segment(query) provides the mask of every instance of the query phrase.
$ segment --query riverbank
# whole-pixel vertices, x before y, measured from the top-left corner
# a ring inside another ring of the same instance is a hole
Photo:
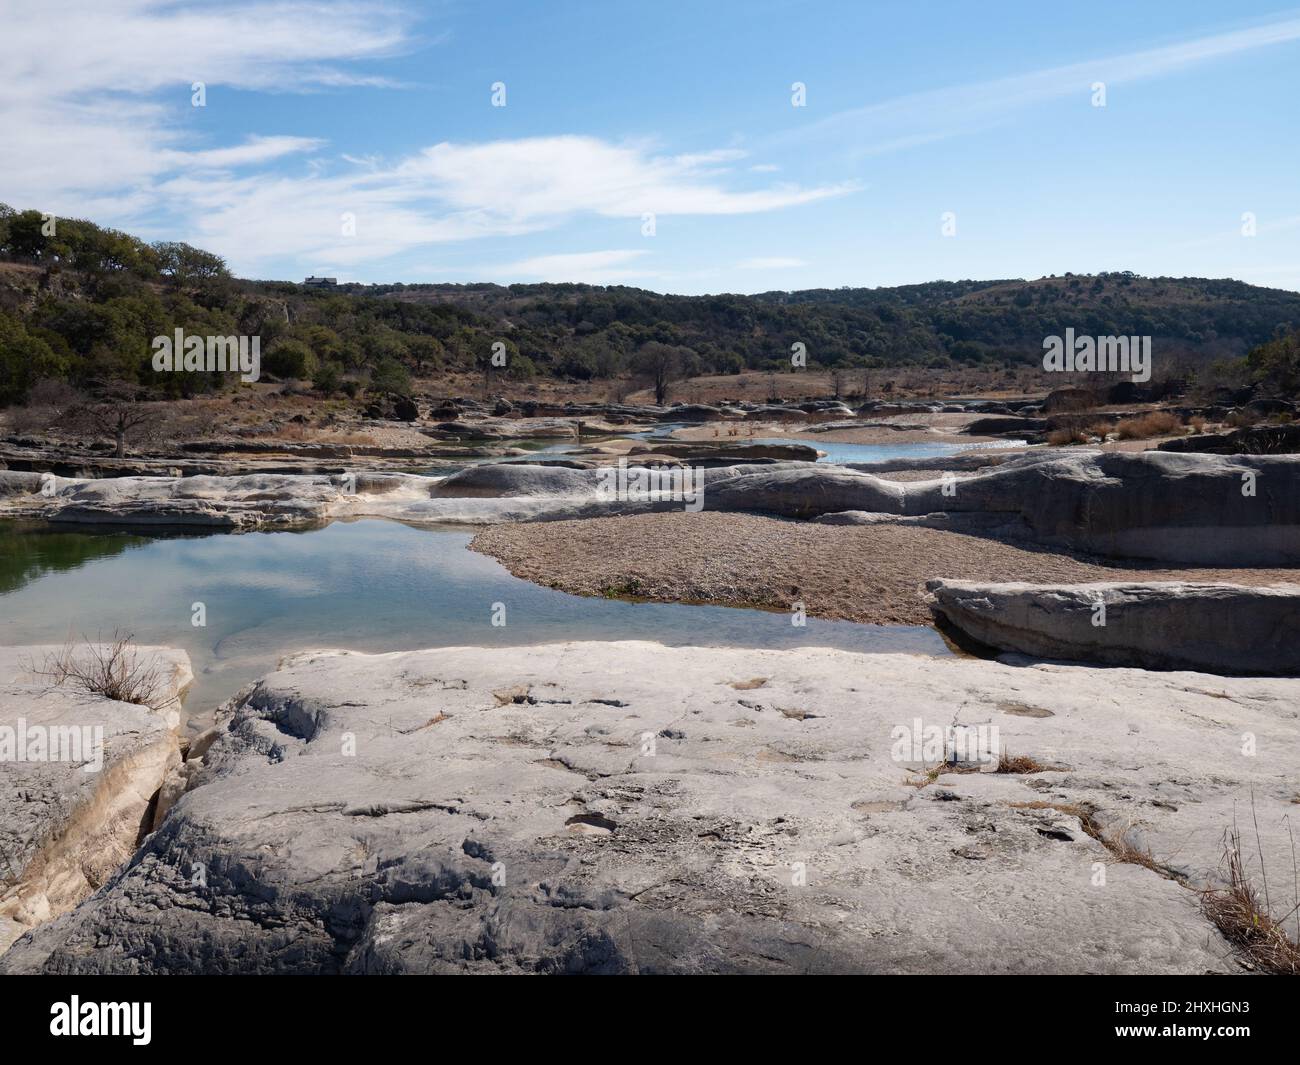
[[[1300,681],[835,652],[666,647],[644,642],[589,642],[509,649],[463,647],[375,656],[321,650],[295,656],[230,702],[179,800],[121,873],[74,911],[38,928],[0,957],[1,973],[556,973],[765,972],[1198,974],[1256,968],[1201,906],[1200,890],[1219,888],[1224,832],[1251,807],[1250,852],[1286,876]],[[967,753],[993,756],[1001,772],[979,772],[926,749],[922,737],[957,723]],[[1286,911],[1290,894],[1274,890],[1275,909]]]
[[[498,560],[514,575],[551,588],[586,596],[618,595],[668,602],[701,602],[787,610],[800,601],[809,616],[878,624],[928,624],[933,620],[925,599],[925,581],[941,577],[980,582],[1078,583],[1127,580],[1221,582],[1258,586],[1300,581],[1300,568],[1151,567],[919,526],[885,525],[837,526],[804,523],[754,514],[670,512],[576,521],[497,525],[478,532],[469,546]]]

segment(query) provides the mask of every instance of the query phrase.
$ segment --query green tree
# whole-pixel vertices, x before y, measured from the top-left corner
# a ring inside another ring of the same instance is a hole
[[[67,372],[67,362],[60,358],[45,340],[29,333],[22,322],[4,312],[0,312],[0,406],[5,406],[22,401],[33,382],[45,378],[62,378]]]
[[[406,367],[395,359],[385,358],[376,365],[370,375],[369,387],[372,392],[390,395],[408,397],[411,393],[411,379]]]
[[[1300,392],[1300,329],[1284,332],[1249,352],[1247,359],[1253,378],[1268,389],[1289,396]]]
[[[276,342],[263,358],[263,368],[278,378],[311,379],[316,372],[317,362],[312,350],[303,342],[295,339],[285,339]]]
[[[151,246],[157,258],[159,273],[171,280],[176,287],[181,288],[209,280],[229,276],[225,262],[221,257],[181,242],[158,242]]]
[[[407,338],[406,345],[409,356],[414,364],[417,375],[423,375],[426,369],[437,369],[441,368],[445,352],[442,344],[434,337],[422,335],[415,335]]]
[[[339,391],[343,381],[342,366],[335,360],[325,360],[320,363],[312,378],[313,387],[326,395],[331,395]]]

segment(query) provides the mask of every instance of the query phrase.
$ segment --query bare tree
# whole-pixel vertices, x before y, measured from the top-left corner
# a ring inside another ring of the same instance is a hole
[[[143,402],[137,393],[119,387],[97,400],[80,404],[69,411],[67,426],[73,431],[97,436],[111,436],[115,443],[115,457],[125,458],[125,446],[128,435],[139,437],[158,427],[162,419],[161,407]]]
[[[687,371],[695,353],[689,348],[665,344],[657,341],[648,341],[639,348],[633,358],[633,367],[637,375],[653,387],[656,405],[663,406],[668,398],[672,383],[687,375]]]

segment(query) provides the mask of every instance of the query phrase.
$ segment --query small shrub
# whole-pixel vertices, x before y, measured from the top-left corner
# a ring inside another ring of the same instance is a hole
[[[1129,440],[1148,439],[1152,437],[1171,434],[1183,424],[1177,416],[1165,411],[1156,411],[1137,418],[1121,420],[1116,429],[1121,440]]]
[[[98,694],[110,699],[158,709],[175,700],[165,695],[165,679],[159,666],[142,661],[130,635],[123,637],[115,635],[111,643],[87,643],[82,651],[71,640],[59,651],[47,656],[43,668],[31,670],[37,675],[48,678],[55,687],[69,686],[74,690],[90,694]]]
[[[318,391],[326,395],[331,395],[339,391],[342,385],[343,378],[342,369],[338,363],[333,361],[324,361],[319,366],[313,376],[312,381],[313,387]]]

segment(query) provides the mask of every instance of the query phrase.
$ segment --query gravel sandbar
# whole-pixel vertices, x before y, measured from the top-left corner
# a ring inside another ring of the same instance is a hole
[[[931,617],[922,600],[925,580],[939,578],[994,582],[1069,583],[1136,580],[1224,582],[1257,585],[1300,581],[1300,569],[1248,569],[1168,568],[1096,559],[947,531],[911,526],[828,526],[749,514],[672,512],[584,520],[497,525],[478,532],[470,547],[499,560],[516,576],[575,594],[628,596],[662,601],[695,602],[788,609],[796,601],[803,602],[809,615],[877,624],[929,624]]]

